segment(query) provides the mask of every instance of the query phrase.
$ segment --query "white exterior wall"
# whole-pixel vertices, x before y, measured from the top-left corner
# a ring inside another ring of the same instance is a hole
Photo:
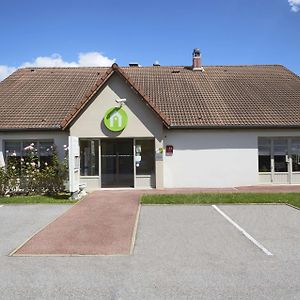
[[[257,143],[258,137],[265,137],[272,136],[277,137],[300,136],[300,130],[242,130],[165,130],[164,146],[173,144],[174,148],[173,156],[164,156],[164,187],[168,188],[183,187],[228,187],[254,185],[259,184],[258,169],[258,152]]]

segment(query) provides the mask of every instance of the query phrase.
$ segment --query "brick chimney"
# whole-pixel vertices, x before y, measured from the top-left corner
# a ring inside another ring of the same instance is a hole
[[[195,48],[193,51],[193,55],[192,70],[195,71],[204,71],[204,70],[202,66],[201,57],[201,53],[199,48]]]

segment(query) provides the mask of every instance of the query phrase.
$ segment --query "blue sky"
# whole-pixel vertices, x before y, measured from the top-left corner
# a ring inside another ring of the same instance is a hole
[[[204,65],[269,64],[282,64],[300,75],[300,0],[233,0],[197,1],[183,0],[119,1],[115,0],[105,1],[87,0],[83,1],[53,0],[49,1],[33,0],[0,0],[0,80],[16,68],[22,66],[65,66],[108,65],[115,61],[120,65],[126,65],[130,62],[138,62],[142,65],[151,65],[157,60],[163,65],[190,65],[192,49],[196,47],[200,47]]]

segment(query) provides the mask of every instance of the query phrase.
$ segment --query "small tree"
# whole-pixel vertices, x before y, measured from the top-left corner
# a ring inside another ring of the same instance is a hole
[[[44,168],[40,170],[39,175],[39,181],[38,179],[39,185],[43,188],[42,192],[53,195],[54,194],[56,194],[65,190],[64,182],[65,182],[67,174],[66,167],[66,165],[65,158],[63,162],[59,161],[58,155],[57,152],[55,145],[52,150],[52,153],[51,160],[50,164],[46,163],[45,164]]]

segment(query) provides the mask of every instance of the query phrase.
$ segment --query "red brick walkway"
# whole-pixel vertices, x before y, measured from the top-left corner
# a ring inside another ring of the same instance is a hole
[[[103,191],[90,193],[86,198],[75,205],[65,213],[34,236],[17,251],[14,255],[126,255],[130,254],[132,240],[139,204],[139,200],[140,192],[134,191],[127,193],[123,191]]]

